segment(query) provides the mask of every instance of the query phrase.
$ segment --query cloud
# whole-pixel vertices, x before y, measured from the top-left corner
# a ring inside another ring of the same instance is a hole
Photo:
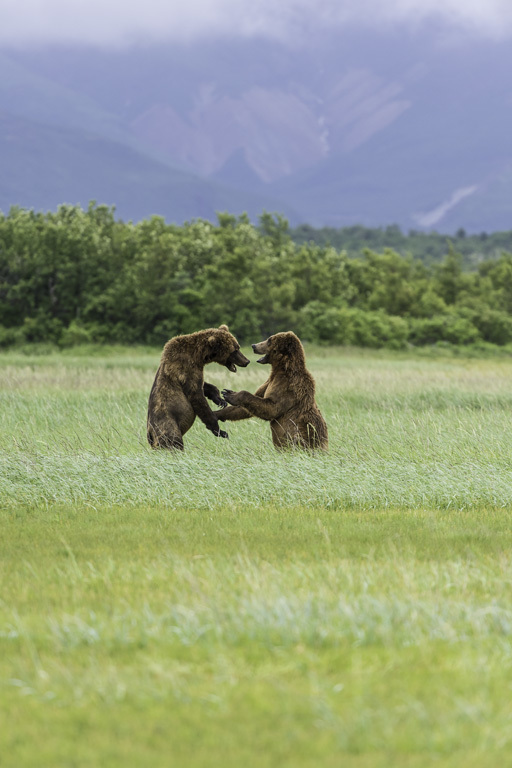
[[[385,0],[250,0],[124,0],[1,0],[0,45],[24,45],[48,43],[89,43],[106,46],[123,45],[147,41],[170,41],[205,37],[234,36],[245,37],[259,35],[281,39],[304,38],[309,30],[351,25],[404,25],[417,27],[428,21],[435,21],[457,31],[497,38],[512,37],[512,3],[508,0]]]

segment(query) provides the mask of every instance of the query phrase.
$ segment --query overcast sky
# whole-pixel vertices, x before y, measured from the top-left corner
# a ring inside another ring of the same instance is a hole
[[[262,35],[292,40],[304,35],[309,28],[351,24],[398,25],[416,29],[426,21],[434,20],[443,24],[449,32],[503,39],[512,36],[512,0],[0,0],[0,45],[23,45],[36,43],[83,42],[109,46],[156,40],[189,39],[204,36],[237,36]]]

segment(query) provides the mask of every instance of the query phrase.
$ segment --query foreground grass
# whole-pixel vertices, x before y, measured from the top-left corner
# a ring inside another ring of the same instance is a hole
[[[148,451],[144,433],[145,405],[159,354],[142,350],[89,357],[74,354],[33,357],[11,354],[0,357],[1,443],[0,464],[0,765],[227,766],[475,766],[512,763],[512,526],[511,446],[508,434],[512,402],[510,360],[430,360],[310,351],[307,360],[317,379],[318,399],[330,428],[331,449],[326,457],[275,453],[267,425],[254,422],[230,426],[230,441],[216,440],[197,423],[186,437],[187,453],[178,457]],[[237,374],[236,387],[254,388],[265,373],[258,366]],[[211,367],[207,378],[225,386],[236,378]]]
[[[52,512],[25,509],[2,514],[0,641],[0,754],[13,757],[9,765],[241,765],[363,765],[479,765],[512,756],[510,705],[512,673],[512,535],[507,514],[407,512],[342,514],[318,509],[218,509],[211,515],[191,510],[53,508]]]

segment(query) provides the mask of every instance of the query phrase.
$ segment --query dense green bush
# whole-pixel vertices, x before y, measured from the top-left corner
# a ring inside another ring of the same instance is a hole
[[[483,305],[480,312],[474,312],[473,324],[478,328],[482,338],[491,343],[499,345],[504,345],[512,342],[512,317],[503,311],[495,310]]]
[[[412,344],[421,345],[430,344],[440,341],[445,341],[457,345],[465,345],[481,340],[481,336],[478,329],[467,319],[456,314],[445,314],[443,315],[436,315],[430,318],[415,318],[411,320],[410,327],[409,339]]]
[[[470,272],[464,270],[461,255],[448,245],[443,262],[430,266],[386,248],[379,254],[367,248],[356,259],[328,245],[298,244],[291,239],[286,220],[264,213],[257,228],[245,216],[219,215],[217,225],[198,219],[182,226],[168,225],[158,216],[133,225],[116,219],[113,209],[91,203],[86,211],[74,206],[62,206],[55,212],[42,214],[13,207],[8,215],[0,215],[0,347],[27,342],[51,342],[65,347],[85,342],[149,343],[159,345],[175,335],[227,322],[242,342],[254,341],[280,330],[294,329],[305,340],[321,343],[397,348],[412,344],[489,342],[502,345],[512,342],[512,255],[505,253]]]
[[[389,315],[382,311],[365,311],[357,308],[349,307],[339,308],[323,305],[319,302],[311,302],[300,311],[297,326],[298,333],[303,339],[323,343],[346,345],[352,345],[377,348],[382,347],[397,349],[405,347],[409,336],[409,327],[407,321],[400,317]]]

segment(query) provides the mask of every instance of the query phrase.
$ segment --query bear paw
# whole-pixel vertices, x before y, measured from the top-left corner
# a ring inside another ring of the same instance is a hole
[[[236,397],[237,393],[235,391],[227,389],[223,389],[222,391],[222,395],[227,402],[228,403],[234,405],[236,405]]]
[[[218,426],[214,427],[207,426],[207,430],[208,428],[215,436],[227,439],[230,437],[226,431],[220,429]]]

